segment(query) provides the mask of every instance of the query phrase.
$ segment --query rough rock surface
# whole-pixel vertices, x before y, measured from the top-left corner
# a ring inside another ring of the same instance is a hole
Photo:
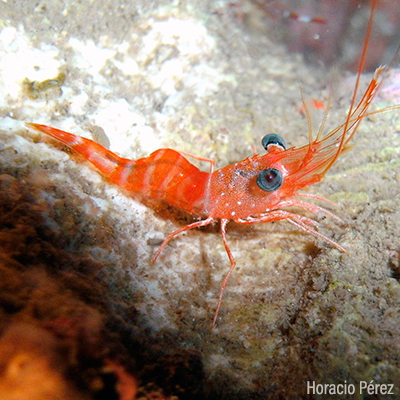
[[[123,157],[140,158],[158,148],[169,147],[214,159],[220,167],[248,157],[265,133],[277,132],[291,145],[307,144],[307,122],[301,111],[300,82],[305,98],[328,102],[330,80],[335,80],[327,128],[343,124],[352,94],[354,75],[306,66],[299,55],[290,55],[271,33],[277,28],[271,20],[264,29],[242,23],[228,2],[176,2],[88,2],[48,1],[29,3],[18,1],[0,3],[0,253],[0,316],[2,332],[13,328],[29,341],[42,334],[50,350],[42,368],[49,370],[62,350],[75,355],[59,370],[53,370],[54,382],[61,378],[85,399],[99,394],[99,381],[119,399],[132,397],[135,376],[139,386],[139,398],[168,398],[297,399],[306,397],[307,384],[355,384],[359,398],[368,398],[358,390],[361,381],[396,385],[400,380],[399,338],[400,300],[399,212],[400,170],[399,110],[375,114],[364,120],[354,140],[355,147],[338,160],[322,182],[309,191],[332,200],[340,206],[332,210],[344,223],[320,216],[320,231],[347,249],[345,254],[283,222],[249,228],[228,225],[228,238],[238,265],[228,285],[217,328],[209,330],[221,281],[229,264],[217,229],[193,230],[173,240],[154,265],[151,261],[164,236],[189,220],[165,207],[147,207],[107,182],[80,158],[53,140],[27,130],[21,122],[43,123],[95,139]],[[374,105],[378,109],[399,102],[399,74],[393,69]],[[0,392],[6,382],[4,374],[11,360],[0,353]],[[372,394],[370,398],[399,398],[400,388],[395,386],[392,395]],[[114,384],[105,379],[104,368],[112,374]],[[361,86],[366,87],[369,76],[362,77]],[[83,373],[71,378],[70,369]]]

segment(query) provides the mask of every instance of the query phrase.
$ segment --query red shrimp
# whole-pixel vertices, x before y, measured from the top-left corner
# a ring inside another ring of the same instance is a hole
[[[363,118],[368,115],[367,111],[380,85],[384,68],[378,68],[357,105],[355,100],[365,57],[375,4],[373,1],[371,16],[350,108],[345,122],[325,135],[323,133],[323,122],[314,139],[311,127],[309,112],[304,104],[308,122],[309,144],[299,148],[293,147],[287,149],[284,140],[277,135],[271,134],[264,137],[262,143],[267,153],[258,155],[214,171],[214,161],[169,149],[161,149],[154,152],[149,156],[138,160],[131,160],[120,157],[94,141],[43,125],[28,123],[29,127],[49,135],[67,145],[94,165],[107,180],[133,193],[157,200],[162,200],[179,209],[202,218],[171,233],[167,236],[154,257],[153,263],[171,239],[182,232],[215,223],[220,219],[220,230],[224,246],[230,261],[230,267],[222,282],[216,308],[212,322],[212,328],[216,324],[220,309],[225,288],[236,263],[226,237],[226,228],[230,219],[240,224],[249,225],[274,221],[285,220],[310,234],[323,239],[343,252],[344,248],[316,230],[317,222],[310,218],[285,209],[295,207],[312,214],[321,212],[333,218],[340,219],[326,209],[299,199],[310,198],[330,202],[316,195],[299,192],[300,190],[321,180],[341,154],[350,148],[349,143]],[[188,161],[183,155],[210,163],[210,172],[202,171]],[[391,109],[400,107],[395,105]]]

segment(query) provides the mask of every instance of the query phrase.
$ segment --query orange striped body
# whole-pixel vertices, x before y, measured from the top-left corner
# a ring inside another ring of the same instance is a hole
[[[124,166],[119,166],[119,170],[117,174],[110,176],[110,180],[123,188],[125,183],[127,190],[132,192],[142,194],[152,199],[163,200],[171,205],[189,213],[204,216],[203,212],[204,206],[204,198],[209,180],[210,176],[208,172],[201,171],[177,151],[170,149],[161,149],[154,152],[148,157],[140,159]]]
[[[170,149],[161,149],[154,152],[149,156],[138,160],[132,160],[120,157],[92,140],[74,135],[70,133],[43,125],[30,123],[27,126],[47,134],[67,145],[90,162],[99,170],[101,174],[111,182],[132,193],[143,195],[153,199],[165,201],[171,205],[189,213],[203,215],[204,199],[210,176],[207,172],[201,171],[177,151]]]
[[[299,190],[321,180],[339,156],[348,149],[350,140],[355,133],[360,122],[364,117],[379,85],[382,69],[378,69],[359,104],[352,108],[345,123],[322,137],[322,130],[312,139],[310,131],[310,143],[303,147],[286,149],[274,144],[267,146],[267,154],[257,155],[216,171],[206,172],[200,170],[192,164],[180,153],[171,149],[159,149],[143,159],[131,160],[120,157],[94,141],[43,125],[28,123],[29,127],[49,135],[67,145],[94,165],[107,180],[128,191],[152,199],[165,201],[171,205],[191,214],[207,218],[183,227],[169,234],[156,254],[154,261],[172,238],[183,231],[221,221],[221,235],[231,266],[222,284],[219,299],[212,326],[216,323],[225,286],[236,264],[226,237],[226,225],[231,220],[241,224],[251,224],[285,220],[299,228],[336,246],[339,250],[344,251],[342,247],[327,237],[315,230],[316,222],[309,218],[284,210],[289,207],[297,207],[314,214],[321,212],[337,219],[331,212],[321,207],[298,200],[296,197],[309,197],[327,201],[317,196],[299,193]],[[266,191],[258,185],[258,178],[263,172],[272,170],[282,177],[282,184],[276,190]],[[209,161],[213,169],[213,161],[191,156],[199,159]]]
[[[303,147],[286,149],[274,144],[267,146],[267,154],[253,156],[235,164],[213,171],[214,161],[192,156],[192,157],[211,162],[211,172],[202,171],[192,164],[180,153],[171,149],[161,149],[154,152],[147,157],[136,160],[132,160],[120,157],[92,140],[84,138],[44,125],[28,123],[27,126],[49,135],[67,145],[95,166],[107,180],[132,193],[156,200],[162,200],[188,213],[206,218],[181,228],[168,235],[156,254],[154,261],[172,238],[178,234],[190,229],[208,225],[220,220],[222,238],[231,266],[222,283],[219,298],[212,325],[215,326],[222,300],[224,289],[236,264],[226,237],[226,225],[231,220],[241,224],[251,224],[285,220],[308,233],[322,238],[344,252],[343,248],[332,240],[315,230],[316,222],[310,218],[284,210],[289,207],[297,207],[314,214],[321,212],[337,219],[331,212],[321,207],[298,200],[299,196],[326,200],[317,196],[299,193],[299,190],[321,180],[337,158],[349,147],[348,143],[355,133],[360,122],[364,117],[379,85],[382,69],[378,69],[359,104],[352,108],[345,123],[322,137],[322,128],[314,139],[310,136],[310,143]],[[282,177],[282,185],[275,190],[265,191],[258,184],[258,178],[262,173],[271,169]]]
[[[104,174],[107,179],[130,192],[139,194],[152,199],[161,200],[165,201],[171,205],[189,213],[203,215],[204,201],[204,197],[209,179],[209,174],[200,170],[179,153],[171,149],[161,149],[154,152],[147,157],[139,159],[135,161],[121,158],[110,152],[107,155],[107,159],[113,163],[113,169],[109,175]]]

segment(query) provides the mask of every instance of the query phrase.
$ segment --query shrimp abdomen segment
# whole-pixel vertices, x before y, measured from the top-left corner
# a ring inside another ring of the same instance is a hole
[[[103,176],[113,183],[130,192],[158,200],[162,200],[189,213],[201,214],[204,207],[204,197],[209,180],[210,174],[200,170],[177,151],[170,149],[161,149],[154,152],[147,157],[136,160],[130,160],[119,156],[92,140],[40,124],[27,123],[29,127],[49,135],[68,146],[95,166]]]
[[[204,206],[204,199],[210,177],[209,173],[200,170],[177,151],[168,148],[158,150],[154,152],[147,157],[135,161],[131,161],[125,166],[115,173],[115,183],[133,192],[143,194],[151,198],[156,199],[163,200],[176,207],[189,213],[202,214]]]

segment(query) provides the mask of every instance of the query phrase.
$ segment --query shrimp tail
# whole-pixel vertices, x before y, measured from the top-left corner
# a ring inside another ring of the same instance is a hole
[[[189,213],[201,213],[204,207],[204,197],[210,174],[199,170],[177,151],[170,149],[160,149],[154,152],[147,157],[136,160],[132,160],[120,157],[106,148],[92,140],[44,125],[32,123],[25,123],[28,127],[49,135],[66,145],[82,156],[99,170],[102,175],[113,183],[130,192],[157,200],[162,200]]]
[[[46,134],[63,143],[72,149],[94,165],[101,173],[104,177],[110,177],[115,171],[116,166],[124,164],[124,159],[109,151],[109,150],[92,140],[82,137],[54,128],[44,125],[33,123],[25,123],[28,127]]]

